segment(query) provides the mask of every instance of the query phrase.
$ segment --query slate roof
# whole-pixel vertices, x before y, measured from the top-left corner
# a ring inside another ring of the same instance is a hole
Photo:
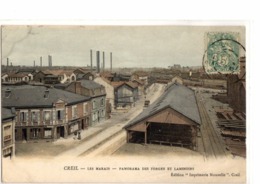
[[[86,101],[90,99],[90,97],[80,95],[70,92],[58,89],[52,88],[47,88],[43,86],[36,86],[24,85],[22,86],[2,86],[2,106],[5,107],[27,108],[40,107],[52,107],[55,102],[60,99],[64,101],[70,105]],[[5,92],[6,88],[11,90],[11,94],[7,99],[5,96]],[[44,98],[46,89],[48,89],[49,93],[48,97]]]
[[[153,115],[158,112],[167,107],[169,107],[184,115],[198,124],[201,122],[198,107],[197,105],[195,96],[194,91],[187,87],[179,84],[174,84],[170,86],[169,86],[163,94],[153,103],[146,109],[142,112],[135,118],[126,125],[125,128],[129,127],[152,115]]]
[[[88,89],[94,89],[103,88],[103,86],[91,80],[83,80],[85,79],[78,81],[81,82],[81,86]]]
[[[1,110],[1,116],[2,120],[14,118],[15,116],[16,115],[12,113],[11,109],[3,108]]]

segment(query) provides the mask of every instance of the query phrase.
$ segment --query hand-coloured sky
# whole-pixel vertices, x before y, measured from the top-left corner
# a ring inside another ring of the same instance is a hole
[[[40,65],[40,56],[43,56],[43,66],[47,66],[48,62],[48,55],[52,55],[53,65],[84,66],[90,65],[90,49],[93,49],[93,62],[95,67],[96,59],[96,51],[105,51],[105,56],[106,68],[109,67],[109,53],[113,52],[113,67],[167,67],[176,64],[180,64],[183,66],[198,66],[202,64],[202,59],[205,48],[205,38],[204,36],[206,32],[240,32],[240,42],[245,46],[245,28],[237,26],[184,26],[4,26],[2,29],[2,61],[5,65],[7,56],[13,65],[23,65],[32,66],[35,59],[36,65]]]

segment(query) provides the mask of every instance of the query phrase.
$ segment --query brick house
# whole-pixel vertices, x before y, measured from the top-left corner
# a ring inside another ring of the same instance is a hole
[[[85,96],[90,97],[90,101],[92,105],[91,114],[91,125],[93,125],[105,119],[106,115],[106,94],[105,87],[91,80],[81,80],[79,81],[73,82],[66,87],[65,90],[68,91]]]
[[[69,135],[81,130],[88,128],[90,120],[90,113],[91,106],[89,97],[83,96],[62,90],[51,88],[47,88],[43,86],[36,86],[24,85],[22,86],[2,86],[2,103],[3,107],[16,109],[15,130],[15,140],[20,141],[27,140],[25,141],[40,140],[54,140],[63,137],[65,138]]]

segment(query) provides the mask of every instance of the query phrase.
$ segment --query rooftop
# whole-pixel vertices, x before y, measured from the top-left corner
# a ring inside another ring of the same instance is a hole
[[[198,124],[200,124],[200,117],[198,108],[194,92],[189,88],[185,86],[177,84],[172,84],[174,85],[169,86],[161,96],[153,103],[146,109],[142,112],[135,118],[131,121],[124,127],[126,128],[133,125],[150,116],[158,112],[167,107],[169,107],[182,114],[188,118],[192,120]]]
[[[2,120],[14,118],[15,116],[15,114],[13,114],[11,109],[3,108],[1,110],[1,116]]]
[[[42,86],[21,85],[23,86],[2,86],[2,103],[3,107],[15,107],[19,108],[34,107],[52,107],[55,102],[59,100],[63,100],[64,101],[69,105],[75,104],[78,103],[89,100],[91,98],[89,97],[83,96],[66,91],[58,89],[52,88],[47,88],[43,86]],[[8,88],[11,92],[11,94],[7,97],[5,97],[5,93]]]
[[[103,88],[103,86],[91,80],[83,80],[85,79],[78,81],[80,82],[82,87],[89,89],[94,89]]]

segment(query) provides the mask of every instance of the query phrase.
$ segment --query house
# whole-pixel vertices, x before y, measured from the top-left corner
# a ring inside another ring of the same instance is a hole
[[[197,133],[199,132],[200,122],[201,124],[200,116],[195,96],[194,91],[185,86],[178,84],[171,84],[165,91],[160,98],[159,98],[135,118],[131,121],[124,127],[127,132],[127,143],[159,144],[166,145],[186,147],[193,150],[197,150]]]
[[[133,107],[138,99],[138,86],[132,82],[125,82],[119,81],[121,82],[112,82],[111,84],[114,88],[114,92],[115,108],[118,109],[123,109]]]
[[[85,73],[81,74],[83,73],[76,74],[76,79],[79,80],[85,79],[86,80],[94,80],[95,76],[93,73],[89,72]]]
[[[74,82],[73,82],[66,87],[65,90],[68,91],[81,95],[85,96],[90,97],[90,103],[92,104],[91,115],[92,118],[91,119],[90,124],[93,125],[105,119],[106,115],[106,94],[105,87],[91,80],[82,80]]]
[[[144,82],[138,79],[136,79],[132,80],[133,83],[138,86],[138,95],[140,96],[144,94],[145,88]]]
[[[7,82],[8,74],[6,73],[2,73],[1,76],[1,81],[3,82]]]
[[[66,91],[53,88],[47,88],[43,86],[38,86],[23,85],[19,86],[2,86],[2,106],[6,108],[15,108],[16,117],[15,122],[15,140],[20,141],[55,140],[61,137],[65,138],[69,135],[88,128],[90,120],[90,112],[91,110],[90,97],[83,96]]]
[[[49,75],[51,75],[51,73],[47,71],[40,71],[34,74],[34,81],[42,83],[46,83],[45,82],[44,78]]]
[[[148,84],[148,80],[149,74],[147,72],[141,71],[137,71],[133,73],[131,77],[132,80],[137,79],[138,79],[144,82],[145,86],[146,85]]]
[[[59,77],[55,75],[48,75],[44,77],[44,83],[47,84],[56,84],[60,83]]]
[[[1,139],[2,151],[2,155],[5,157],[9,156],[11,157],[15,156],[15,118],[15,114],[14,109],[12,109],[2,108],[1,112],[1,116],[2,120],[1,123],[2,135]]]
[[[30,81],[34,80],[33,79],[33,76],[38,72],[34,69],[30,68],[21,68],[23,69],[19,69],[16,73],[17,74],[23,74],[28,75]]]
[[[6,81],[10,83],[14,83],[23,82],[23,81],[25,82],[29,82],[31,78],[28,74],[16,73],[11,73],[11,75],[10,73],[6,79]]]

